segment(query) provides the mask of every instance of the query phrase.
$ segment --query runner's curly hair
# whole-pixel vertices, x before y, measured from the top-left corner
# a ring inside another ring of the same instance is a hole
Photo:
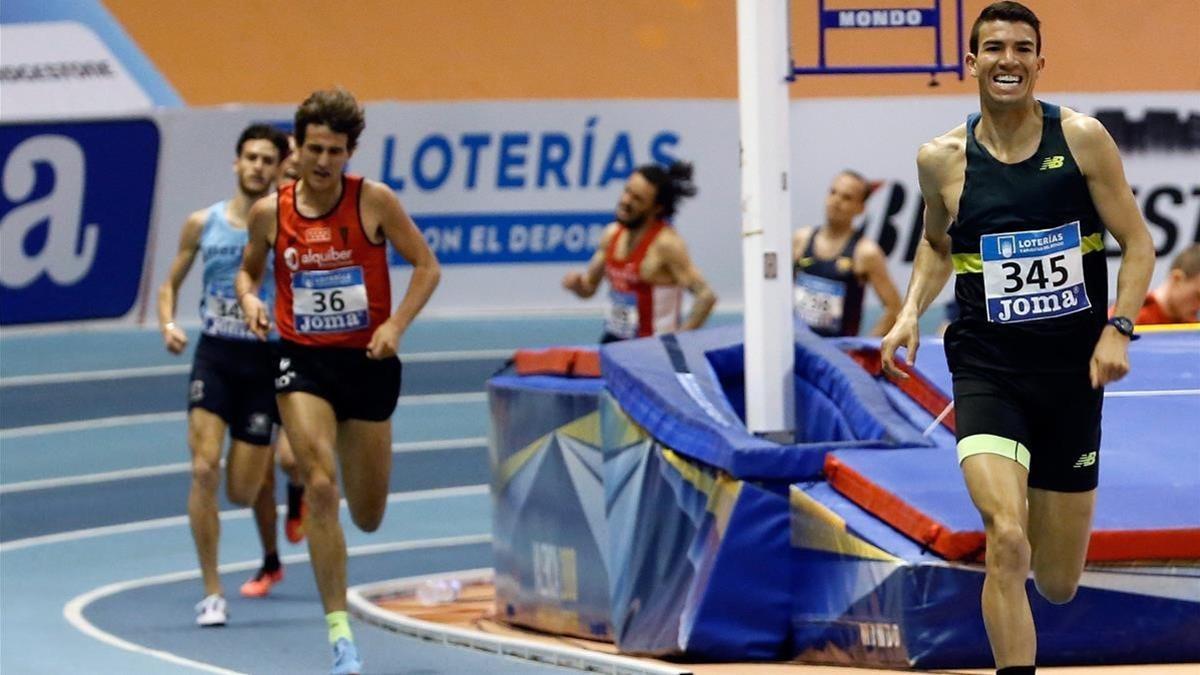
[[[647,164],[639,167],[634,171],[640,174],[656,188],[655,203],[663,207],[662,218],[667,219],[674,215],[680,199],[694,196],[698,193],[698,189],[693,182],[693,166],[690,162],[676,161],[668,166],[657,164]]]
[[[313,92],[297,109],[294,121],[295,134],[298,147],[303,145],[308,124],[324,125],[334,132],[346,134],[348,139],[348,151],[354,151],[360,135],[365,128],[365,113],[353,95],[341,87],[333,89]]]

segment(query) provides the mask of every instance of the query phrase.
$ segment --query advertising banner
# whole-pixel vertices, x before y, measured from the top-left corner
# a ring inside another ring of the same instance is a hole
[[[740,179],[736,101],[635,100],[367,104],[367,127],[350,161],[349,170],[392,187],[445,267],[441,284],[426,310],[433,315],[600,311],[603,293],[584,302],[560,287],[565,272],[581,269],[596,250],[603,227],[611,221],[627,177],[640,164],[681,159],[694,163],[698,196],[682,201],[673,223],[697,265],[719,297],[717,311],[742,307]],[[831,179],[844,168],[856,170],[877,184],[858,223],[884,249],[892,278],[903,294],[921,235],[923,206],[916,179],[915,156],[920,145],[962,123],[978,105],[974,96],[795,100],[791,110],[792,159],[789,179],[793,228],[820,225]],[[1195,170],[1200,153],[1192,130],[1200,114],[1195,92],[1044,95],[1045,99],[1101,118],[1121,148],[1126,174],[1156,247],[1155,284],[1163,279],[1174,255],[1200,238],[1200,181]],[[150,290],[162,283],[178,247],[180,229],[190,213],[230,196],[236,187],[232,168],[238,134],[250,122],[290,123],[293,106],[269,106],[158,110],[151,115],[161,135],[162,151],[156,174],[139,179],[135,194],[154,188],[154,211],[138,212],[133,200],[119,204],[125,223],[152,217],[152,243],[143,286]],[[190,274],[179,294],[179,320],[197,321],[199,274]],[[5,241],[15,241],[17,221],[7,211],[37,196],[5,184]],[[61,254],[67,267],[86,252],[82,242],[67,255],[28,239],[22,243],[27,258],[37,249],[44,266]],[[110,146],[109,162],[132,153],[134,170],[146,164],[144,142]],[[20,168],[8,155],[21,142],[7,126],[1,162],[7,172]],[[393,281],[399,292],[407,280],[409,267],[393,253]],[[1106,240],[1113,286],[1120,257],[1115,240]],[[143,321],[152,299],[143,295],[137,311],[124,315],[125,321]],[[86,174],[88,203],[108,192]],[[868,291],[868,307],[879,304]],[[952,297],[950,284],[939,300]]]
[[[736,108],[725,102],[548,102],[386,105],[368,106],[368,126],[352,161],[353,169],[392,187],[446,268],[431,309],[478,311],[557,311],[583,308],[586,304],[559,286],[561,278],[569,270],[582,269],[597,248],[603,228],[610,223],[627,178],[638,165],[684,160],[694,163],[699,195],[681,202],[673,224],[693,247],[692,253],[710,283],[730,297],[740,285],[738,204]]]
[[[76,119],[82,116],[107,116],[145,112],[156,106],[180,106],[182,102],[171,86],[113,18],[99,0],[5,0],[0,18],[0,109],[6,122],[17,120]]]
[[[138,300],[147,248],[158,164],[159,130],[153,121],[143,119],[0,126],[0,274],[0,324],[7,325],[124,317]]]
[[[867,236],[879,242],[888,258],[889,272],[903,295],[922,233],[923,204],[916,175],[916,154],[920,145],[966,122],[967,114],[978,111],[978,100],[974,97],[902,97],[882,99],[825,99],[794,102],[792,110],[792,169],[796,186],[793,204],[793,224],[798,227],[819,223],[823,215],[823,199],[835,174],[846,167],[880,184],[871,196],[860,222]],[[1200,99],[1195,92],[1172,93],[1104,94],[1093,93],[1047,94],[1038,97],[1103,120],[1120,149],[1127,178],[1156,247],[1157,261],[1153,283],[1161,282],[1173,257],[1200,237],[1200,146],[1187,125],[1200,122]],[[1111,285],[1114,290],[1120,249],[1111,237],[1106,237]],[[951,282],[939,298],[944,302],[953,298]]]

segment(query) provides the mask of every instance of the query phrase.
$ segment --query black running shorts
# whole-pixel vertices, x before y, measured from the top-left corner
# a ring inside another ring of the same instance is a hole
[[[396,357],[379,360],[368,359],[365,348],[310,347],[283,340],[279,344],[279,357],[275,380],[275,393],[304,392],[320,397],[330,403],[338,420],[353,419],[368,421],[384,421],[390,418],[396,407],[401,385],[401,361]]]
[[[1097,487],[1103,390],[1091,388],[1088,372],[1041,374],[1013,373],[961,366],[954,370],[953,382],[959,461],[982,452],[1010,457],[1029,468],[1028,485],[1035,488],[1064,492],[1082,492]]]
[[[197,345],[189,383],[188,409],[201,408],[219,416],[228,426],[232,438],[254,445],[267,446],[271,444],[273,426],[278,420],[273,381],[274,377],[275,349],[272,343],[236,340],[203,335]]]

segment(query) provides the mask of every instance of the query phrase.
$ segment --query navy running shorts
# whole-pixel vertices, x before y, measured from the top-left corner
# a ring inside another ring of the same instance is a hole
[[[197,345],[189,382],[188,409],[201,408],[218,416],[227,424],[232,438],[254,445],[271,445],[273,427],[279,420],[275,399],[274,382],[275,347],[272,343],[236,340],[203,335]]]

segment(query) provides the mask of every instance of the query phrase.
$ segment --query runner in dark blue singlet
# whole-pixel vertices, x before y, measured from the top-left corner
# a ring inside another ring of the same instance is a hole
[[[953,378],[959,460],[969,493],[985,526],[987,551],[982,611],[996,665],[1002,675],[1022,675],[1035,672],[1036,636],[1025,583],[1031,570],[1039,593],[1052,603],[1067,603],[1075,594],[1086,558],[1098,476],[1100,419],[1104,386],[1129,372],[1128,343],[1133,337],[1132,322],[1145,294],[1154,265],[1153,245],[1125,177],[1115,143],[1096,119],[1034,99],[1033,89],[1042,67],[1040,24],[1033,12],[1016,2],[999,2],[985,8],[973,26],[965,66],[978,81],[981,113],[922,147],[918,154],[919,179],[926,206],[924,239],[919,247],[907,295],[896,324],[882,342],[883,364],[890,376],[903,378],[893,363],[897,348],[906,348],[908,363],[914,362],[919,341],[917,320],[954,272],[959,315],[947,330],[945,348]],[[1103,236],[1107,230],[1122,251],[1114,318],[1106,323],[1107,283]]]
[[[853,227],[853,222],[863,211],[872,189],[868,181],[856,172],[846,170],[835,176],[825,200],[825,222],[820,228],[800,228],[793,235],[794,312],[816,333],[826,337],[859,335],[866,285],[873,288],[883,307],[883,313],[870,332],[871,336],[882,336],[891,326],[900,308],[900,297],[888,273],[886,256],[878,244]]]

